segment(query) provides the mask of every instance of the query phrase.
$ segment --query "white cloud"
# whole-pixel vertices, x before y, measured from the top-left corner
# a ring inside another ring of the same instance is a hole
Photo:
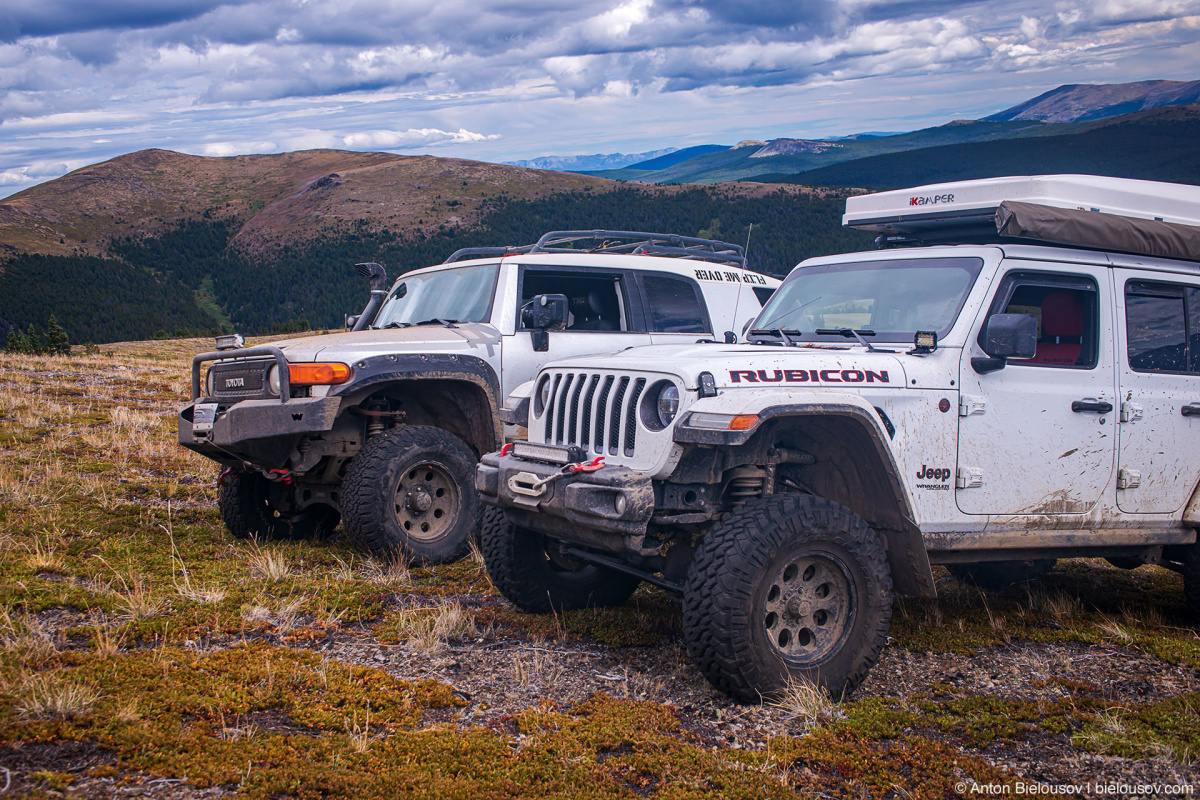
[[[918,127],[956,116],[990,113],[1064,83],[1200,77],[1200,0],[925,0],[582,0],[568,4],[555,0],[182,0],[164,5],[144,0],[13,0],[0,19],[0,171],[8,182],[29,180],[28,165],[85,158],[93,161],[149,146],[220,155],[315,147],[413,149],[512,160],[551,152],[633,150],[780,135],[803,136]]]
[[[362,131],[343,136],[341,140],[344,145],[353,149],[366,149],[377,148],[388,149],[451,143],[474,143],[500,138],[498,134],[484,134],[462,129],[453,132],[430,128],[399,131],[376,130],[372,131]]]

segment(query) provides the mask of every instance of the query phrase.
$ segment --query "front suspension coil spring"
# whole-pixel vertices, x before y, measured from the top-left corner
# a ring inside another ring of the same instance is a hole
[[[731,479],[726,494],[732,502],[740,502],[762,496],[765,484],[765,478],[761,476],[744,476]]]

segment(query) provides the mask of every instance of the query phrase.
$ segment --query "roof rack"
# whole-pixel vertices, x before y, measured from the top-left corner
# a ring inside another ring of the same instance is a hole
[[[545,234],[535,244],[517,247],[484,247],[464,248],[454,252],[444,263],[450,263],[468,258],[504,256],[531,253],[573,253],[588,252],[619,253],[683,258],[729,264],[746,268],[745,250],[742,246],[717,240],[683,236],[676,234],[605,230],[552,231]],[[598,243],[591,247],[569,246],[592,239]]]
[[[454,262],[476,258],[501,257],[529,252],[533,245],[524,246],[490,246],[462,248],[453,252],[443,263],[446,264]]]

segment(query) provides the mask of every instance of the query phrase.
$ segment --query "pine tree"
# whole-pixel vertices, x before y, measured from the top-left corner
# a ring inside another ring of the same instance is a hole
[[[56,355],[70,355],[70,345],[69,338],[67,333],[58,322],[55,316],[51,314],[48,321],[46,341],[46,350],[49,354]]]
[[[25,338],[19,328],[14,325],[8,331],[6,343],[5,352],[12,354],[19,354],[24,352],[26,348],[25,342]]]
[[[37,331],[32,323],[30,323],[25,334],[25,353],[35,355],[45,353],[45,344],[44,339]]]

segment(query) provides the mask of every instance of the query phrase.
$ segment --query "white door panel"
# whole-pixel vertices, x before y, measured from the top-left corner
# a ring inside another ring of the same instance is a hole
[[[1117,503],[1125,513],[1171,513],[1180,510],[1195,491],[1200,447],[1200,413],[1184,413],[1183,408],[1200,402],[1200,374],[1195,374],[1200,354],[1189,353],[1188,333],[1200,350],[1200,330],[1190,330],[1186,320],[1189,299],[1198,324],[1200,319],[1200,284],[1174,279],[1169,282],[1146,281],[1147,272],[1117,269],[1118,337],[1120,395],[1123,411],[1121,417]]]
[[[960,407],[956,503],[965,514],[1045,515],[1086,513],[1100,500],[1112,476],[1116,451],[1117,413],[1096,411],[1116,404],[1111,285],[1108,269],[1099,266],[1005,263],[996,283],[997,296],[988,313],[1031,313],[1039,318],[1038,356],[1025,363],[1013,360],[1000,370],[979,375],[971,365],[971,356],[984,357],[976,338],[988,314],[982,312],[962,353],[959,390],[972,401]],[[1062,328],[1050,295],[1068,295],[1080,336]],[[1078,364],[1094,361],[1090,368]]]

